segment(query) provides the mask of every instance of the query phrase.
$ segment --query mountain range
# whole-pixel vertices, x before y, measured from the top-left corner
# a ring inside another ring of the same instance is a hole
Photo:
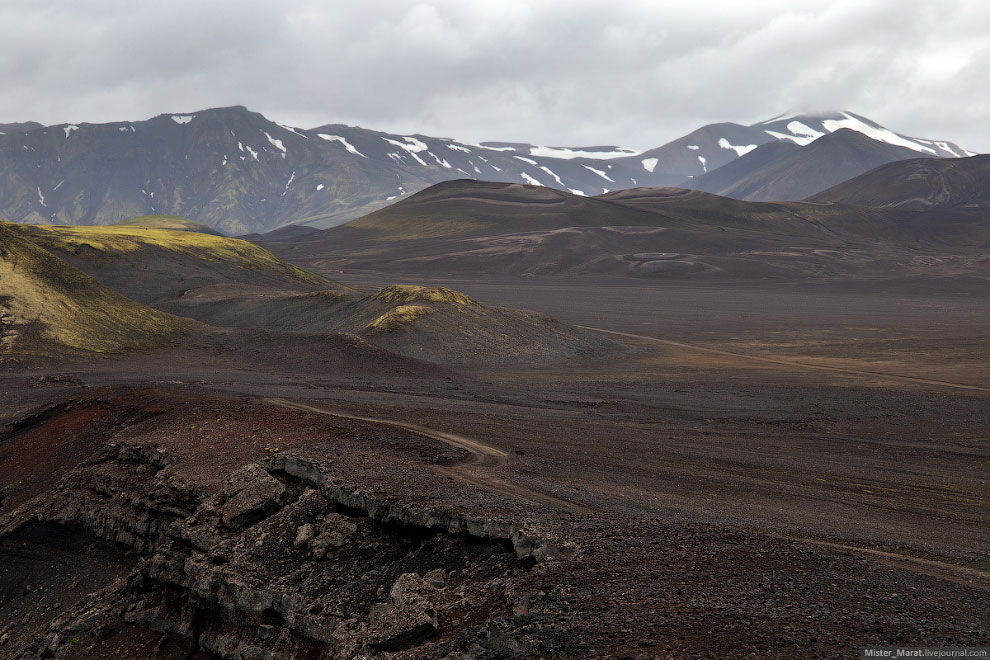
[[[195,219],[228,234],[264,233],[293,223],[325,229],[357,218],[438,182],[464,178],[538,185],[587,196],[642,186],[678,186],[699,189],[748,200],[800,199],[888,162],[913,157],[956,157],[973,155],[954,143],[903,136],[861,116],[846,112],[783,116],[749,126],[731,123],[710,124],[663,146],[642,152],[613,146],[552,147],[510,142],[471,143],[420,135],[398,135],[333,123],[308,130],[282,125],[239,106],[179,114],[164,114],[145,121],[45,126],[36,123],[0,124],[0,220],[49,224],[109,224],[144,214],[176,214]]]

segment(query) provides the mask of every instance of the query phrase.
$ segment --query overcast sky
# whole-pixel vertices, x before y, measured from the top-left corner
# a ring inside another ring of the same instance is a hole
[[[845,109],[867,116],[896,131],[923,138],[950,139],[973,151],[990,152],[990,2],[983,0],[681,0],[677,2],[654,0],[363,0],[359,2],[316,0],[1,0],[0,9],[0,122],[33,120],[48,124],[143,119],[162,113],[241,104],[283,123],[306,127],[335,123],[469,140],[510,140],[569,146],[612,144],[640,148],[658,146],[708,122],[756,122],[790,110]]]

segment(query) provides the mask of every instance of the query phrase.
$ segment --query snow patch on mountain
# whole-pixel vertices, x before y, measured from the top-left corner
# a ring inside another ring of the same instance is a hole
[[[282,152],[281,156],[284,160],[286,157],[287,151],[282,141],[278,139],[274,138],[268,133],[263,131],[263,133],[269,142],[276,148]]]
[[[463,144],[472,147],[493,151],[503,152],[512,151],[516,151],[515,147],[508,146],[502,147],[491,146],[484,144],[476,144],[468,142],[460,141],[462,145]]]
[[[758,145],[754,144],[746,145],[733,145],[724,137],[719,139],[718,144],[721,148],[734,150],[739,157],[744,155],[757,148]]]
[[[534,156],[567,159],[581,158],[596,159],[609,159],[635,156],[642,152],[630,149],[615,147],[609,147],[608,150],[598,150],[576,149],[557,147],[529,146],[529,154]]]
[[[435,154],[431,151],[427,151],[428,154],[436,160],[438,164],[448,169],[452,169],[452,167],[447,160],[441,158]]]
[[[79,129],[79,126],[70,124],[64,127],[65,137],[68,138],[71,132]]]
[[[553,177],[556,182],[562,187],[566,187],[560,177],[546,166],[539,166],[539,170],[540,169]]]
[[[885,128],[870,125],[845,112],[841,112],[844,118],[840,120],[828,119],[822,122],[825,129],[832,133],[845,127],[861,133],[872,139],[893,145],[905,147],[916,151],[937,155],[935,150],[903,137]]]
[[[610,182],[615,183],[615,181],[607,175],[605,171],[596,169],[587,165],[581,165],[586,169],[596,174],[606,180]]]
[[[343,145],[347,152],[367,159],[367,156],[358,150],[343,137],[339,136],[321,133],[317,135],[322,139],[328,141],[336,141]]]
[[[698,159],[701,164],[703,168],[704,172],[708,173],[706,158],[702,156],[698,155]]]
[[[296,129],[286,125],[278,124],[277,125],[285,130],[305,139],[309,140],[310,138]]]
[[[466,153],[471,153],[471,150],[465,147],[452,143],[447,143],[445,146],[449,149]]]
[[[533,185],[541,186],[544,184],[524,172],[520,174],[520,175],[523,180],[527,183]]]
[[[171,115],[171,119],[176,123],[181,125],[189,123],[194,117],[194,115]]]
[[[696,151],[700,149],[700,146],[696,145],[687,145],[687,148]]]
[[[641,160],[641,164],[646,171],[652,173],[658,163],[659,158],[647,158]]]
[[[402,148],[407,152],[420,164],[427,167],[429,165],[418,156],[418,152],[427,151],[429,146],[414,137],[402,137],[407,142],[401,142],[383,137],[382,139],[395,146]]]
[[[935,142],[934,144],[940,148],[948,152],[956,157],[961,157],[964,155],[957,152],[946,142]]]

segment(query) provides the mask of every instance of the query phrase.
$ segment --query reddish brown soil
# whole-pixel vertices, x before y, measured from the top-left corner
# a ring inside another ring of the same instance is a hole
[[[990,452],[990,393],[951,385],[990,386],[986,363],[986,296],[904,292],[886,296],[850,290],[636,288],[447,282],[485,301],[541,309],[573,322],[678,342],[664,345],[629,338],[628,352],[594,363],[456,372],[409,363],[391,373],[378,358],[335,358],[333,369],[314,363],[301,340],[278,344],[279,360],[263,354],[259,340],[230,331],[172,352],[8,370],[1,387],[15,413],[75,396],[76,406],[0,440],[0,475],[39,469],[49,447],[65,447],[50,476],[33,482],[34,493],[123,427],[105,408],[116,401],[139,413],[127,439],[162,446],[182,459],[175,474],[198,484],[213,484],[241,462],[279,452],[316,451],[340,478],[382,498],[523,522],[578,544],[579,555],[564,562],[540,585],[553,602],[561,657],[614,658],[767,658],[852,657],[862,645],[975,646],[990,644],[990,487],[986,467]],[[507,453],[505,464],[471,464],[453,474],[478,477],[473,482],[435,468],[463,461],[465,452],[405,428],[268,404],[266,398],[284,398],[323,410],[397,421],[467,438]],[[70,373],[91,388],[53,380],[38,383],[38,375]],[[495,478],[518,488],[514,493],[491,488]],[[61,414],[74,430],[69,438],[55,422]],[[554,505],[553,499],[579,506],[586,512]],[[804,368],[805,360],[831,369]]]

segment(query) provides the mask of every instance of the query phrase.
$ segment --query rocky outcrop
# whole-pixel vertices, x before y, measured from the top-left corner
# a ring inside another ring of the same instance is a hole
[[[249,464],[232,474],[224,484],[219,494],[224,501],[219,511],[223,523],[229,530],[238,530],[277,511],[284,502],[286,495],[285,489],[279,481],[271,476],[257,464]]]
[[[436,596],[437,589],[415,573],[407,573],[400,576],[390,590],[391,602],[376,605],[370,612],[369,640],[372,646],[389,651],[396,651],[408,649],[420,643],[438,632],[437,614],[433,601]]]
[[[460,657],[474,647],[471,657],[483,657],[497,647],[500,657],[526,657],[535,647],[532,641],[503,642],[490,626],[520,616],[520,603],[533,599],[536,564],[573,550],[507,522],[484,520],[377,499],[333,476],[313,457],[288,454],[241,466],[213,490],[187,481],[178,458],[152,446],[116,442],[65,477],[56,496],[0,523],[0,542],[24,527],[27,519],[117,545],[120,557],[140,556],[135,567],[112,586],[62,608],[65,612],[40,628],[16,630],[7,640],[4,657],[28,658],[44,652],[58,657],[66,639],[84,639],[94,658],[118,636],[144,630],[208,657],[266,659],[304,657],[353,659],[415,649],[418,657]]]

